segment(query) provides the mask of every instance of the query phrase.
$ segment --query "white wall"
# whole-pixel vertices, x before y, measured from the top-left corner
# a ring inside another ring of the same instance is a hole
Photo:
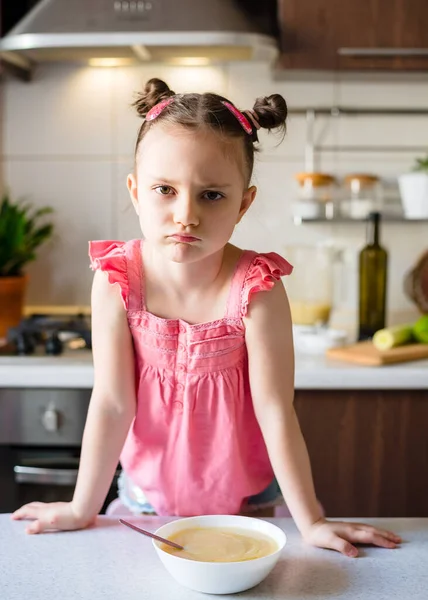
[[[281,92],[291,107],[340,105],[426,107],[428,96],[428,76],[401,78],[323,76],[275,80],[266,66],[235,62],[222,68],[202,67],[197,68],[150,66],[115,69],[80,68],[69,66],[42,66],[31,84],[8,79],[3,85],[3,167],[4,179],[14,197],[26,196],[38,205],[52,205],[55,209],[56,238],[40,251],[37,262],[29,268],[31,279],[28,302],[32,304],[88,304],[92,274],[88,267],[87,242],[91,239],[126,239],[139,235],[138,223],[129,202],[125,185],[126,175],[132,167],[134,144],[139,122],[130,105],[134,94],[149,77],[163,77],[176,92],[214,90],[228,97],[242,108],[250,108],[257,96]],[[263,151],[257,158],[254,180],[259,189],[257,201],[234,235],[234,243],[258,250],[283,252],[284,244],[331,239],[347,247],[351,258],[364,240],[364,225],[360,223],[341,225],[292,225],[290,204],[295,192],[293,174],[304,169],[305,120],[303,116],[291,115],[286,140],[278,148],[274,139],[262,133]],[[403,143],[410,146],[428,144],[428,117],[374,117],[342,118],[332,123],[321,122],[324,143],[394,145]],[[405,224],[384,224],[383,240],[390,253],[389,307],[391,320],[398,320],[415,311],[402,292],[402,277],[428,245],[428,224]],[[413,152],[383,153],[322,154],[317,168],[340,175],[357,171],[374,172],[393,181],[398,174],[409,169],[414,159]],[[354,320],[356,269],[351,259],[348,274],[350,279],[348,296],[338,322],[350,315]]]

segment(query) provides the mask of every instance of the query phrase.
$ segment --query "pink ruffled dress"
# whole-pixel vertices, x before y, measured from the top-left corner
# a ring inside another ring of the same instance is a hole
[[[137,410],[120,458],[123,470],[141,490],[159,515],[190,516],[204,514],[238,514],[245,499],[259,493],[269,486],[274,476],[263,437],[254,413],[250,390],[243,318],[253,293],[271,289],[280,276],[291,274],[292,266],[276,253],[259,254],[252,251],[243,251],[234,272],[224,317],[215,321],[193,325],[179,319],[160,318],[146,310],[144,271],[142,261],[142,240],[132,240],[128,242],[110,241],[90,241],[91,268],[107,272],[110,283],[119,285],[134,345],[136,374]]]

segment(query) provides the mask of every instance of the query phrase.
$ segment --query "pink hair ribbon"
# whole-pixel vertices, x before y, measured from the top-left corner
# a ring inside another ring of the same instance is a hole
[[[222,104],[226,106],[228,109],[235,117],[239,122],[244,130],[248,134],[252,134],[253,129],[250,123],[243,113],[238,110],[234,105],[227,101],[221,100]]]
[[[146,121],[151,121],[157,118],[168,105],[172,103],[173,99],[173,97],[169,97],[153,106],[148,112],[145,118]]]

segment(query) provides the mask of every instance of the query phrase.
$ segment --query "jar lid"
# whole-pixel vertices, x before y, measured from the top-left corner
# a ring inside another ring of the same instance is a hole
[[[349,184],[353,181],[358,181],[361,186],[366,186],[368,187],[373,185],[379,181],[379,177],[375,175],[371,174],[363,173],[356,173],[352,174],[345,175],[344,181]]]
[[[320,187],[330,185],[336,182],[335,177],[329,174],[318,172],[302,172],[296,174],[295,178],[299,183],[302,187],[306,181],[310,181],[314,187]]]

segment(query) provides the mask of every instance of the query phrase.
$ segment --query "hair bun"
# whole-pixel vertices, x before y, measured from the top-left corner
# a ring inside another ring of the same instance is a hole
[[[164,81],[156,78],[152,78],[146,82],[143,91],[137,94],[137,98],[133,104],[136,109],[137,113],[141,118],[145,118],[150,109],[161,101],[175,95],[175,94]]]
[[[279,94],[273,94],[269,96],[257,98],[253,108],[253,110],[256,114],[261,127],[270,130],[277,128],[281,128],[285,134],[286,128],[286,122],[288,111],[285,99]]]

